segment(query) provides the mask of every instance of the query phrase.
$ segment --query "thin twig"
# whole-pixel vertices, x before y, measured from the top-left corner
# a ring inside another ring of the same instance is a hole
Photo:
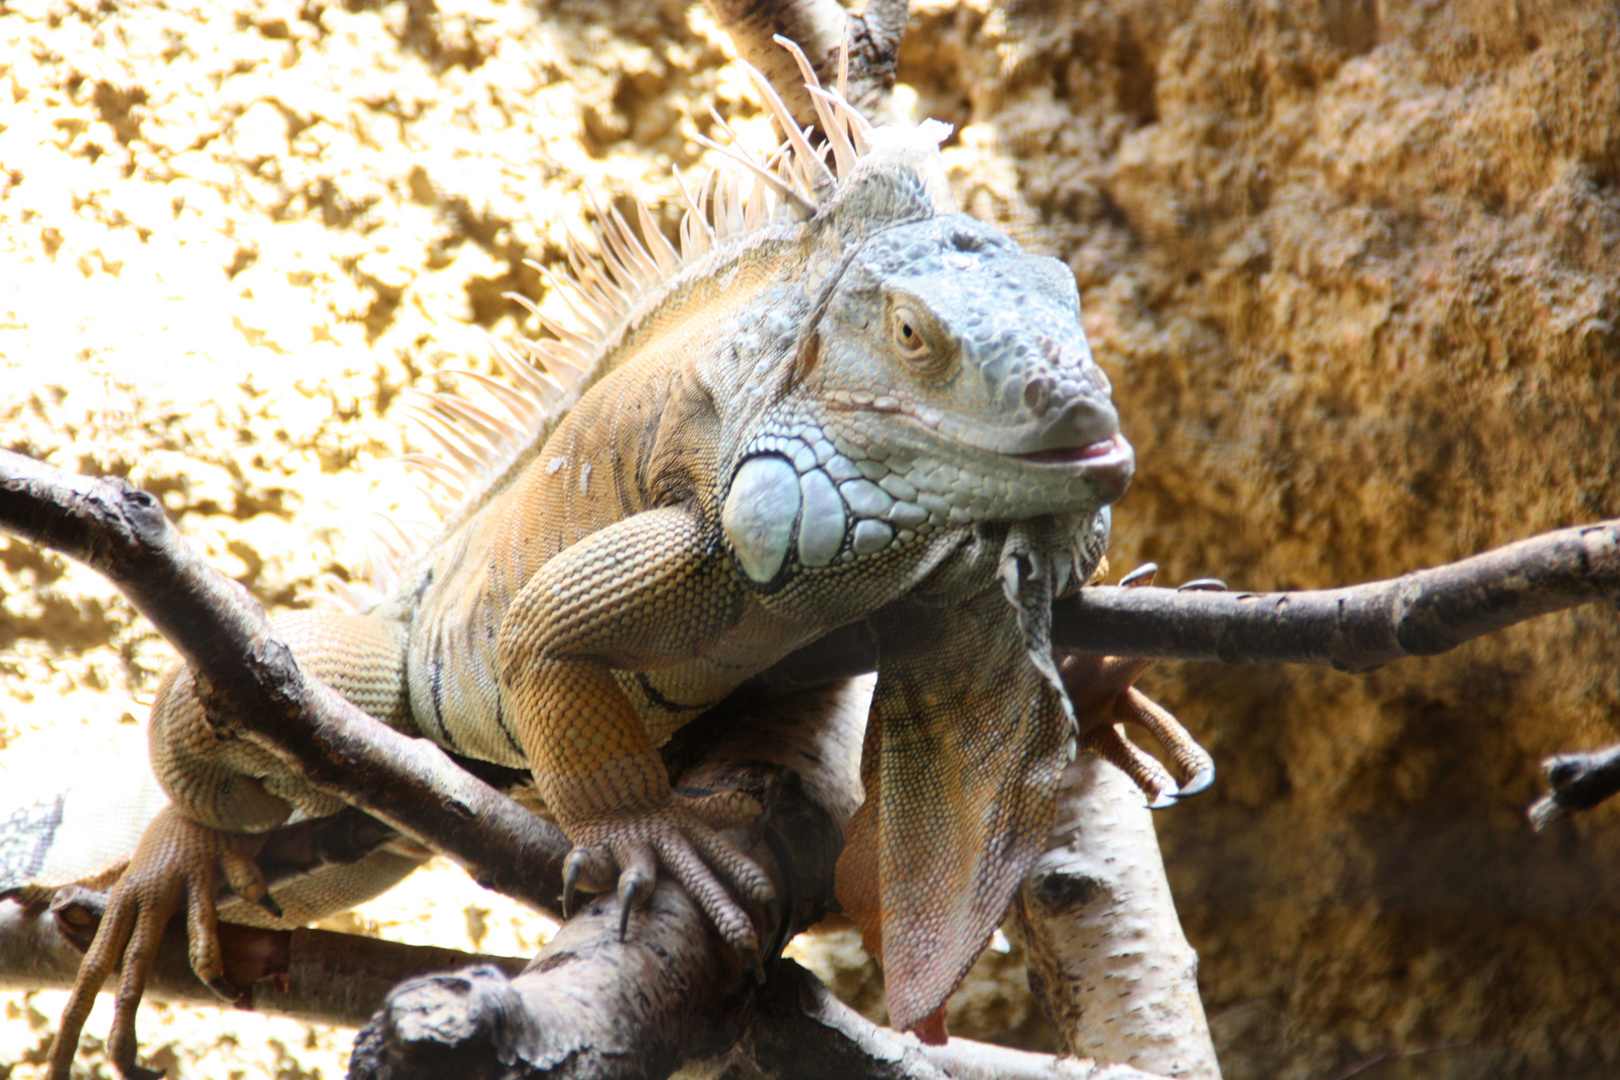
[[[1533,827],[1538,831],[1573,812],[1592,808],[1620,791],[1620,744],[1614,744],[1596,751],[1555,755],[1544,760],[1542,766],[1552,790],[1531,805],[1527,813]]]

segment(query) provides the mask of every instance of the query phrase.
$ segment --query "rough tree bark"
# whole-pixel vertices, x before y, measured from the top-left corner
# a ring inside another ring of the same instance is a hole
[[[1065,774],[1050,848],[1036,863],[1019,896],[1016,910],[1029,954],[1031,984],[1069,1051],[1179,1077],[1218,1080],[1220,1073],[1197,986],[1197,959],[1177,920],[1151,817],[1138,790],[1118,768],[1094,756],[1082,755]]]
[[[835,0],[706,0],[745,60],[764,73],[803,128],[819,123],[795,61],[772,40],[777,35],[791,39],[803,49],[824,85],[835,86],[841,46],[849,49],[847,97],[874,122],[886,114],[907,17],[908,0],[869,0],[861,14],[848,14]]]

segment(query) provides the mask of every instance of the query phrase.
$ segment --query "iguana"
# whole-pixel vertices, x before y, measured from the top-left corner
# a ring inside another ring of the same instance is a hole
[[[1109,505],[1127,490],[1135,462],[1081,328],[1076,282],[1060,261],[1029,255],[993,227],[954,212],[937,152],[944,125],[872,127],[797,54],[827,142],[813,147],[763,78],[754,79],[788,141],[772,160],[725,150],[751,173],[750,184],[708,179],[690,196],[677,251],[641,211],[641,240],[616,211],[603,215],[599,259],[572,247],[573,282],[551,281],[579,319],[521,356],[502,353],[512,385],[473,375],[508,416],[451,396],[433,397],[420,414],[447,457],[410,459],[463,495],[432,542],[384,560],[380,600],[363,613],[293,612],[276,623],[302,666],[377,718],[464,755],[530,769],[541,798],[573,842],[564,889],[617,887],[626,912],[645,902],[660,871],[680,881],[734,949],[755,955],[760,943],[747,909],[770,901],[768,880],[717,831],[749,822],[758,809],[745,795],[693,797],[672,791],[656,747],[676,729],[791,652],[844,625],[867,619],[879,640],[879,678],[861,767],[867,795],[839,865],[838,895],[883,963],[892,1023],[913,1028],[936,1011],[995,929],[1047,832],[1057,777],[1076,749],[1078,728],[1046,635],[1052,598],[1091,578],[1107,540]],[[110,1054],[125,1076],[154,1076],[135,1064],[134,1010],[162,928],[184,897],[197,975],[225,993],[212,905],[220,881],[274,919],[296,917],[270,900],[251,854],[267,829],[341,808],[252,744],[216,740],[183,667],[166,676],[151,711],[151,761],[171,799],[117,873],[108,908],[63,1015],[50,1075],[65,1078],[94,994],[121,963]],[[1119,739],[1109,717],[1086,736],[1161,800],[1177,790],[1164,768]],[[1185,731],[1148,719],[1184,779],[1208,772]],[[321,904],[358,901],[323,895],[295,914],[302,922]],[[394,877],[420,852],[390,852]]]

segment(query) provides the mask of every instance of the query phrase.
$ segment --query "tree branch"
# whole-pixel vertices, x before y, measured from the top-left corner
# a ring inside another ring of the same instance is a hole
[[[1269,593],[1185,591],[1151,587],[1091,587],[1054,606],[1053,640],[1060,651],[1233,663],[1278,662],[1328,664],[1341,671],[1366,672],[1398,658],[1443,653],[1469,640],[1537,616],[1593,602],[1620,604],[1620,523],[1618,519],[1549,532],[1460,561],[1382,581],[1336,589]]]
[[[1538,831],[1573,812],[1590,809],[1620,791],[1620,744],[1614,744],[1596,751],[1555,755],[1544,760],[1542,764],[1552,790],[1532,804],[1527,813],[1532,825]]]
[[[457,950],[407,945],[349,934],[307,929],[273,930],[221,922],[219,928],[227,978],[232,985],[248,988],[243,999],[230,1007],[317,1023],[357,1027],[366,1021],[390,988],[411,977],[474,963],[493,964],[516,975],[528,962],[520,959],[467,954]],[[93,934],[106,900],[105,894],[80,889],[69,897],[73,921],[65,926],[60,913],[24,903],[17,897],[0,898],[0,989],[68,989],[74,985],[84,945]],[[148,998],[221,1008],[222,1002],[191,970],[183,917],[168,926],[157,963],[145,990]]]
[[[1530,618],[1594,602],[1620,606],[1620,519],[1544,533],[1461,561],[1383,581],[1335,589],[1267,593],[1188,590],[1149,586],[1092,586],[1054,604],[1052,638],[1058,652],[1232,663],[1321,663],[1347,672],[1364,672],[1401,658],[1436,654]],[[863,623],[844,627],[789,656],[763,678],[771,685],[803,685],[875,669],[877,641]]]
[[[337,795],[461,863],[481,883],[543,910],[552,910],[560,890],[561,864],[571,847],[561,831],[453,763],[437,745],[393,731],[301,671],[288,648],[272,636],[263,608],[246,591],[208,566],[179,538],[156,499],[117,477],[97,479],[76,476],[18,454],[0,450],[0,528],[85,563],[111,580],[181,653],[196,674],[198,694],[216,731],[241,735],[270,750],[319,788]]]
[[[1064,774],[1049,848],[1037,861],[1017,898],[1015,907],[1028,951],[1030,982],[1068,1052],[1123,1062],[1192,1080],[1219,1080],[1220,1072],[1197,984],[1197,955],[1187,942],[1175,910],[1150,814],[1139,789],[1112,763],[1084,754]]]
[[[838,50],[847,43],[850,51],[847,97],[866,117],[879,122],[886,114],[907,17],[908,0],[869,0],[862,15],[848,15],[835,0],[708,0],[708,5],[727,32],[744,60],[762,71],[802,128],[819,124],[809,95],[803,88],[804,80],[791,56],[773,40],[774,35],[786,36],[802,48],[824,86],[835,85],[839,65]]]

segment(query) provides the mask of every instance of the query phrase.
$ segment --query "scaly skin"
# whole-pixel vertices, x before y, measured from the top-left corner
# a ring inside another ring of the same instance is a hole
[[[735,796],[696,801],[673,794],[655,747],[675,729],[798,647],[850,621],[874,617],[884,646],[865,763],[869,796],[840,869],[840,886],[886,965],[893,1022],[909,1028],[935,1011],[996,926],[1046,831],[1056,777],[1075,750],[1074,718],[1042,635],[1051,597],[1088,579],[1107,535],[1103,508],[1126,490],[1134,462],[1080,328],[1073,275],[1058,261],[1028,256],[990,226],[941,210],[915,167],[916,139],[862,157],[809,221],[771,224],[690,264],[637,304],[604,342],[595,385],[420,561],[391,599],[370,616],[304,616],[285,626],[298,659],[363,709],[466,755],[529,768],[548,807],[576,845],[569,878],[600,888],[616,881],[628,908],[647,897],[658,871],[676,876],[739,952],[757,954],[759,938],[745,909],[771,899],[765,876],[715,831],[748,820],[758,808]],[[125,880],[153,883],[119,896],[79,980],[71,1020],[122,952],[118,928],[174,905],[179,885],[215,874],[225,837],[273,828],[296,806],[312,814],[333,809],[258,751],[215,745],[181,675],[154,708],[153,760],[176,804],[162,828],[190,839],[141,845]],[[133,994],[118,997],[119,1068],[133,1069]],[[147,952],[131,950],[122,986],[138,991]],[[52,1076],[65,1076],[72,1045],[67,1024]],[[206,962],[212,930],[192,920]]]
[[[173,803],[150,823],[108,898],[108,904],[62,1016],[50,1063],[50,1076],[67,1079],[78,1038],[99,989],[116,967],[121,968],[108,1053],[123,1076],[145,1080],[159,1075],[136,1065],[135,1015],[166,924],[184,901],[187,917],[191,964],[199,978],[228,1001],[244,990],[225,981],[215,915],[215,894],[223,882],[241,899],[262,906],[251,916],[238,912],[234,920],[289,929],[347,909],[399,881],[412,862],[383,852],[336,878],[290,890],[286,913],[266,892],[263,876],[252,861],[267,831],[284,822],[297,809],[313,816],[334,813],[343,803],[312,788],[271,755],[243,741],[221,741],[214,734],[195,695],[189,670],[179,665],[166,675],[154,700],[149,736],[153,767]],[[404,626],[383,620],[345,614],[296,612],[275,619],[276,635],[291,647],[302,665],[365,710],[403,730],[412,731],[404,691]]]

